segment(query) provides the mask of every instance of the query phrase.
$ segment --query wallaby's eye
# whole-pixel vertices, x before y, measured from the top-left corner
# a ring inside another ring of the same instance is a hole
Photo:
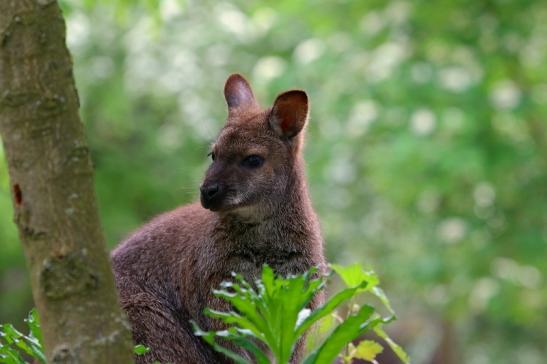
[[[260,156],[256,155],[251,155],[246,157],[242,160],[241,165],[247,168],[259,168],[264,163],[264,159]]]
[[[209,155],[214,162],[215,159],[215,153],[211,151],[211,152],[208,153],[208,157]]]

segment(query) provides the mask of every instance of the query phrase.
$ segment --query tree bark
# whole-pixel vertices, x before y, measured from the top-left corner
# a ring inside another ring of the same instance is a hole
[[[93,171],[81,121],[78,113],[79,103],[73,77],[71,58],[65,44],[65,24],[56,0],[0,0],[0,130],[7,159],[16,221],[30,272],[34,300],[41,317],[46,353],[49,363],[132,363],[132,343],[128,324],[118,305],[113,277],[97,212],[93,181]]]

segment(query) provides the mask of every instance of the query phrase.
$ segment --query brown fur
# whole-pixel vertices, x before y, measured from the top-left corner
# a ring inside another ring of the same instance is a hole
[[[180,207],[157,217],[137,231],[113,251],[112,260],[121,302],[129,317],[135,342],[151,347],[151,352],[136,359],[138,363],[148,363],[157,360],[163,363],[226,363],[231,362],[214,351],[200,339],[193,335],[189,320],[194,320],[204,329],[222,329],[222,324],[203,315],[204,307],[227,310],[226,302],[212,296],[212,292],[224,280],[230,279],[231,272],[239,272],[251,282],[258,277],[264,263],[270,264],[278,274],[284,275],[304,272],[314,265],[324,270],[322,242],[318,223],[308,195],[301,152],[303,128],[307,118],[308,108],[307,97],[303,91],[290,91],[279,96],[272,108],[264,110],[259,107],[247,82],[240,75],[232,75],[226,82],[225,95],[229,108],[229,117],[213,148],[215,159],[207,171],[202,187],[202,202],[209,210],[196,203]],[[242,160],[251,154],[264,157],[264,164],[258,168],[244,168]],[[220,184],[222,194],[212,202],[203,197],[208,187],[216,183]],[[299,345],[294,361],[301,357],[303,346]],[[311,303],[314,308],[320,302],[318,298]]]

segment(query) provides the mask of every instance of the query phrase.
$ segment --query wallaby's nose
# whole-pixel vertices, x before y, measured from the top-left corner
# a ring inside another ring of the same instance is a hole
[[[222,193],[222,189],[219,183],[209,183],[211,184],[202,185],[200,188],[201,196],[201,200],[203,207],[208,208],[213,208],[220,203]]]
[[[219,191],[220,189],[218,183],[214,183],[206,186],[203,186],[200,188],[202,196],[203,195],[208,199],[212,199]]]

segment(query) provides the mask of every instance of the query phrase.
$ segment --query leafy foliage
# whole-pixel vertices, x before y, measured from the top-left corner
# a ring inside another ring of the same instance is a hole
[[[29,331],[27,335],[21,333],[11,324],[4,324],[0,325],[0,363],[9,364],[23,364],[28,363],[25,358],[29,357],[40,363],[45,364],[46,360],[43,350],[43,342],[38,315],[36,309],[32,309],[25,320],[27,324]]]
[[[375,341],[369,340],[363,340],[355,347],[351,342],[349,345],[349,352],[347,356],[344,356],[344,363],[351,363],[352,358],[358,359],[362,359],[368,361],[374,361],[377,355],[383,351],[383,347]]]
[[[239,274],[233,274],[234,282],[223,282],[220,290],[214,291],[215,295],[229,302],[233,310],[228,312],[223,312],[207,309],[206,314],[227,324],[229,328],[219,331],[203,331],[194,323],[195,333],[200,336],[216,350],[230,357],[238,364],[249,363],[242,355],[227,348],[220,343],[219,339],[230,341],[251,353],[259,364],[269,363],[269,355],[273,357],[275,363],[288,363],[293,355],[295,349],[312,325],[324,318],[335,313],[342,305],[354,300],[361,293],[372,292],[379,282],[377,276],[371,272],[364,272],[357,264],[349,267],[336,266],[336,270],[349,286],[327,300],[323,305],[312,311],[307,307],[315,295],[319,294],[324,287],[326,277],[318,276],[316,271],[312,270],[301,275],[291,276],[285,278],[276,276],[271,268],[265,264],[261,277],[254,285],[248,282]],[[366,304],[358,305],[354,304],[348,314],[316,348],[303,360],[302,364],[330,363],[340,356],[342,350],[350,345],[349,353],[342,358],[348,363],[352,358],[373,358],[382,350],[380,345],[372,341],[365,341],[354,348],[352,342],[366,333],[376,329],[381,330],[381,325],[393,321],[393,316],[381,317],[372,306]],[[396,354],[404,361],[408,363],[408,358],[402,350]]]
[[[234,311],[224,312],[207,309],[206,314],[229,325],[227,330],[206,332],[202,330],[194,322],[195,334],[200,336],[216,350],[231,358],[238,364],[248,363],[244,357],[219,343],[217,339],[228,340],[251,353],[258,364],[269,364],[271,354],[277,363],[289,363],[298,342],[303,340],[308,330],[315,324],[329,316],[337,317],[337,310],[347,303],[352,302],[347,315],[301,363],[306,364],[320,364],[333,362],[337,357],[341,357],[347,364],[353,359],[365,359],[371,361],[382,351],[382,347],[374,341],[365,340],[354,346],[353,341],[372,330],[376,331],[395,351],[402,361],[408,364],[408,358],[405,352],[386,335],[381,326],[392,321],[394,316],[383,317],[376,312],[375,308],[367,304],[357,305],[353,300],[362,293],[369,292],[373,294],[379,282],[377,276],[372,272],[365,272],[357,265],[345,267],[336,264],[335,269],[348,286],[328,299],[324,304],[314,310],[307,308],[313,298],[324,289],[327,277],[319,276],[315,268],[301,275],[290,276],[286,278],[276,276],[271,268],[265,265],[260,279],[253,285],[249,283],[239,274],[233,274],[234,282],[223,282],[220,290],[215,290],[214,294],[230,303]],[[16,330],[11,323],[0,325],[0,364],[28,364],[27,359],[32,358],[36,362],[47,364],[43,349],[43,342],[37,310],[33,308],[25,321],[28,325],[29,333],[25,335]],[[148,347],[139,344],[134,347],[135,355],[143,355],[151,351]],[[385,302],[389,303],[384,295]]]
[[[35,364],[39,363],[43,364],[47,364],[46,358],[44,353],[43,344],[43,340],[38,313],[34,307],[29,313],[25,321],[30,332],[26,335],[20,332],[11,324],[4,324],[0,325],[0,363],[5,364]],[[134,354],[142,356],[151,350],[143,345],[139,344],[134,346]],[[30,363],[27,359],[33,359]]]

